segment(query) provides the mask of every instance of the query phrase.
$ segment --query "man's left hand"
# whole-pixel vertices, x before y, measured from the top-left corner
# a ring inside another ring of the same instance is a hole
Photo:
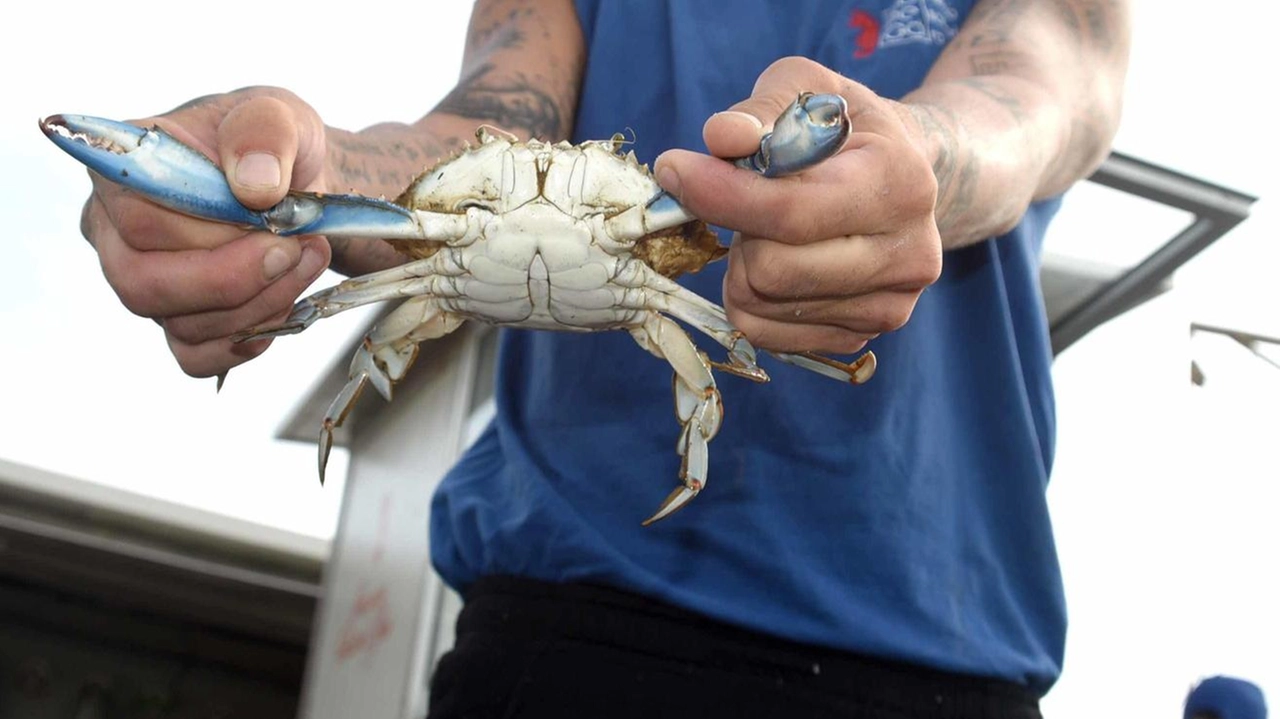
[[[680,150],[667,151],[654,164],[659,183],[703,221],[735,230],[724,287],[724,302],[731,321],[758,347],[779,351],[856,352],[871,338],[906,324],[923,290],[941,273],[942,246],[934,215],[937,185],[918,126],[905,108],[818,64],[802,58],[784,58],[762,73],[750,98],[707,120],[703,135],[711,156]],[[769,179],[719,160],[753,154],[767,126],[800,92],[838,93],[847,100],[853,130],[842,152],[798,175]]]

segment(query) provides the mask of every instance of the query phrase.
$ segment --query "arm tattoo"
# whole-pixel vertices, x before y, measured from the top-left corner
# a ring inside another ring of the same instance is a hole
[[[937,210],[939,228],[949,227],[952,218],[961,217],[972,208],[975,200],[974,190],[979,172],[979,162],[971,151],[967,151],[960,139],[961,120],[954,111],[935,105],[914,105],[912,108],[927,140],[939,148],[933,164],[933,171],[938,184]]]
[[[963,79],[960,83],[979,92],[1006,110],[1015,122],[1019,124],[1024,124],[1030,120],[1021,98],[999,83],[981,76],[990,75],[996,74],[1000,72],[982,73],[977,71],[978,57],[974,57],[975,76]]]
[[[461,117],[469,122],[436,124],[436,130],[405,134],[402,127],[371,127],[356,134],[335,139],[330,145],[341,153],[330,160],[340,181],[350,186],[398,192],[420,172],[469,140],[476,124],[490,123],[510,132],[551,140],[567,137],[577,88],[577,58],[566,60],[547,48],[556,48],[554,33],[562,31],[563,17],[545,14],[537,0],[477,0],[467,37],[464,60],[464,72],[456,87],[431,111]]]
[[[548,20],[538,12],[535,3],[519,2],[486,7],[481,0],[472,22],[467,41],[468,68],[457,87],[437,106],[436,110],[496,125],[503,129],[547,140],[561,139],[569,134],[569,111],[577,87],[557,87],[555,76],[563,68],[554,57],[548,57],[546,69],[530,71],[509,59],[501,63],[495,58],[505,52],[529,52],[529,38],[544,44],[555,41]]]
[[[520,22],[531,19],[535,12],[531,7],[509,11],[504,18],[486,18],[478,16],[476,26],[469,32],[466,42],[467,53],[477,53],[481,51],[515,47],[521,45],[525,38],[525,33],[519,25]]]
[[[1089,36],[1097,48],[1108,56],[1112,56],[1116,51],[1118,43],[1117,30],[1113,22],[1115,17],[1117,0],[1102,0],[1098,2],[1091,2],[1085,5],[1083,9],[1084,17]]]
[[[1114,51],[1118,42],[1114,20],[1120,0],[1051,0],[1052,8],[1056,13],[1061,24],[1081,46],[1090,45],[1108,55]],[[968,19],[974,23],[983,23],[983,32],[975,34],[969,43],[970,48],[984,44],[1007,42],[1012,31],[1016,29],[1023,13],[1036,4],[1036,0],[991,0],[978,4]]]
[[[478,68],[439,104],[435,110],[493,123],[504,129],[520,129],[528,131],[531,136],[546,139],[556,139],[566,134],[565,123],[557,103],[550,94],[531,83],[523,73],[516,73],[504,80],[487,80],[486,76],[493,74],[493,66],[486,63]]]
[[[415,134],[411,143],[405,141],[405,135],[393,130],[384,139],[375,128],[368,133],[335,134],[330,140],[331,163],[337,172],[337,179],[342,185],[334,190],[379,188],[383,192],[398,192],[408,185],[415,175],[448,151],[449,145],[435,142],[427,135]]]

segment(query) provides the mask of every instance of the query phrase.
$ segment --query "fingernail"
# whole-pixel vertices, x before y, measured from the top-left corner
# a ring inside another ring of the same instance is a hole
[[[297,267],[297,274],[301,277],[311,280],[318,276],[325,267],[324,257],[321,251],[312,244],[304,245],[302,256]]]
[[[273,281],[290,269],[294,264],[289,252],[282,247],[278,246],[273,246],[265,254],[263,260],[263,274],[268,281]]]
[[[235,172],[236,183],[246,187],[273,189],[280,185],[282,174],[279,160],[271,154],[259,152],[244,154],[238,160]]]
[[[763,123],[755,116],[744,112],[731,110],[716,113],[716,116],[731,118],[741,118],[748,122],[758,131],[763,131]]]
[[[681,183],[678,173],[669,166],[664,164],[656,170],[656,178],[659,185],[669,193],[679,199],[681,192]]]

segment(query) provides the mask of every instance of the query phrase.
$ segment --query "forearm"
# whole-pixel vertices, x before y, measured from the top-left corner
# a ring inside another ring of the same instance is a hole
[[[1004,233],[1016,224],[1031,202],[1058,194],[1091,172],[1106,157],[1119,120],[1124,75],[1127,64],[1129,27],[1127,3],[1122,0],[987,0],[979,4],[919,89],[902,99],[923,134],[938,182],[936,217],[945,248],[957,247]]]
[[[331,128],[327,129],[329,186],[337,191],[356,190],[365,195],[398,196],[418,174],[474,140],[477,127],[488,124],[523,138],[557,140],[569,137],[584,61],[584,44],[571,0],[543,0],[531,3],[512,0],[478,0],[469,27],[461,77],[455,88],[431,111],[414,123],[382,123],[354,133]],[[343,272],[363,272],[394,260],[387,247],[360,242],[358,246],[335,242],[335,267]]]

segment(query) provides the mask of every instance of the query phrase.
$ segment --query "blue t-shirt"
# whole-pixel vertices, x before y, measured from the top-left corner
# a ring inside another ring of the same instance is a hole
[[[1064,602],[1045,495],[1053,448],[1051,354],[1038,280],[1040,241],[1057,203],[1036,204],[1010,235],[947,253],[941,279],[923,294],[907,327],[871,342],[881,366],[870,384],[853,387],[762,357],[773,382],[763,385],[717,373],[726,411],[723,426],[711,444],[707,487],[687,508],[649,528],[639,526],[679,481],[670,367],[640,348],[627,332],[573,333],[504,330],[498,354],[497,418],[437,490],[431,521],[433,560],[447,582],[463,590],[480,576],[507,574],[545,580],[603,583],[648,595],[728,622],[790,639],[1047,688],[1059,673],[1065,632]],[[706,117],[748,96],[757,77],[777,57],[806,55],[893,98],[915,88],[970,10],[970,0],[823,1],[741,0],[730,5],[696,0],[577,1],[589,53],[574,136],[596,140],[630,128],[642,162],[673,146],[702,150],[701,130]],[[681,280],[704,297],[720,301],[724,262]],[[721,348],[695,335],[715,357]]]

